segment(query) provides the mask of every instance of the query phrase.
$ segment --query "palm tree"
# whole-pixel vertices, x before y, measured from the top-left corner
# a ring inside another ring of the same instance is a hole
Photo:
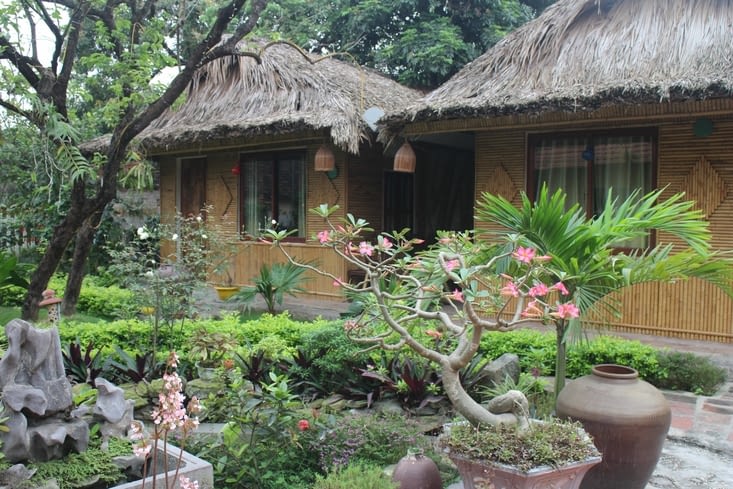
[[[660,199],[662,189],[643,195],[638,190],[621,202],[609,191],[603,210],[596,216],[588,217],[579,205],[567,206],[565,193],[561,189],[551,195],[545,186],[534,203],[524,192],[521,196],[521,205],[516,207],[502,197],[484,193],[477,203],[477,220],[501,226],[503,231],[488,232],[486,238],[495,240],[498,234],[517,234],[520,243],[552,258],[546,267],[554,275],[549,281],[562,281],[570,294],[559,297],[560,302],[571,301],[580,309],[580,319],[555,319],[557,349],[555,395],[564,387],[566,367],[566,340],[568,334],[579,331],[584,314],[598,307],[617,313],[617,306],[608,295],[626,286],[651,281],[669,281],[691,277],[697,277],[714,283],[732,296],[731,281],[733,273],[730,260],[710,247],[710,230],[701,212],[693,209],[693,202],[683,200],[683,194],[676,194],[665,200]],[[685,247],[665,243],[624,253],[619,247],[630,240],[648,237],[653,230],[668,233],[684,243]]]

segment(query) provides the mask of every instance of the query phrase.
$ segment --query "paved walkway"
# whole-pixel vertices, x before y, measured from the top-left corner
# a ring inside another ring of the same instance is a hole
[[[733,489],[733,345],[720,343],[677,339],[643,335],[611,333],[658,347],[690,352],[707,356],[729,371],[729,381],[714,396],[697,396],[691,393],[679,392],[664,392],[672,410],[672,421],[662,457],[646,489],[686,489],[697,487],[708,489]],[[349,307],[345,302],[287,297],[278,311],[288,310],[295,318],[309,319],[320,317],[334,320]],[[212,296],[208,300],[213,309],[220,307],[229,307]],[[254,308],[263,307],[263,303],[255,303]]]

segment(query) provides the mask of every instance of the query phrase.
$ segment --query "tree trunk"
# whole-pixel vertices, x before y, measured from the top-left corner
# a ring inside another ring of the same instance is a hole
[[[92,247],[94,237],[96,233],[98,224],[101,220],[102,212],[97,212],[83,223],[76,236],[74,252],[70,271],[68,276],[62,304],[62,315],[69,316],[75,314],[78,301],[84,277],[86,273],[86,262]]]
[[[556,358],[555,373],[554,394],[555,400],[565,385],[566,369],[566,351],[565,332],[567,328],[565,320],[558,320],[556,323]]]
[[[32,273],[28,290],[23,305],[21,313],[22,320],[37,321],[38,315],[39,303],[42,297],[42,292],[47,288],[49,280],[55,272],[74,233],[79,227],[77,216],[81,211],[72,207],[63,222],[55,227],[54,231],[38,266]]]
[[[494,414],[468,395],[460,381],[459,372],[453,369],[448,365],[444,364],[442,368],[442,379],[443,387],[454,408],[470,422],[474,426],[482,425],[517,424],[520,420],[517,414],[509,413]],[[527,413],[519,413],[520,416]]]

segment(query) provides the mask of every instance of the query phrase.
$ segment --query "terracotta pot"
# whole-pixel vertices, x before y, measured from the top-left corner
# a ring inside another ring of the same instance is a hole
[[[593,367],[591,374],[569,382],[558,396],[556,410],[558,417],[578,420],[593,438],[596,446],[602,454],[603,462],[589,471],[582,483],[581,489],[643,489],[651,476],[659,459],[671,420],[671,410],[663,394],[652,385],[638,378],[638,372],[632,368],[618,365],[605,364]]]
[[[463,482],[463,489],[479,489],[489,487],[496,488],[529,489],[551,488],[556,489],[577,489],[587,471],[601,461],[600,457],[592,457],[580,462],[576,462],[555,468],[547,466],[535,468],[525,472],[510,466],[471,459],[457,454],[448,454],[450,458],[456,466]]]
[[[410,450],[406,456],[401,459],[396,466],[392,476],[392,480],[399,483],[399,489],[443,489],[442,482],[439,470],[435,462],[418,451],[414,451]]]

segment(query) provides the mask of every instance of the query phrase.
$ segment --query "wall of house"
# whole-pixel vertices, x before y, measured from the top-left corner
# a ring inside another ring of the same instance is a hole
[[[314,156],[320,145],[320,139],[312,142],[300,142],[299,147],[305,146],[307,151],[306,172],[306,210],[317,207],[321,204],[339,205],[341,209],[333,215],[337,219],[349,212],[381,225],[381,191],[382,163],[379,152],[366,148],[364,158],[348,154],[333,147],[336,160],[337,176],[314,171]],[[239,162],[239,153],[246,150],[246,146],[215,149],[208,152],[200,150],[190,156],[205,156],[207,160],[206,202],[214,207],[208,218],[213,219],[225,230],[235,236],[237,232],[239,197],[239,178],[230,170]],[[323,220],[314,214],[306,212],[305,242],[288,242],[284,246],[287,251],[300,260],[318,263],[321,268],[344,280],[348,278],[347,266],[342,260],[310,238],[325,227]],[[234,283],[242,285],[251,283],[263,264],[286,261],[282,252],[268,244],[252,241],[240,241],[240,252],[234,258],[233,270]],[[178,155],[162,155],[157,158],[160,165],[161,219],[165,222],[172,222],[176,212],[176,163],[179,158],[189,156],[188,152]],[[333,286],[333,279],[308,272],[306,286],[309,293],[325,298],[342,298],[341,292]],[[163,243],[164,254],[172,252],[171,243]]]
[[[641,118],[636,107],[633,119],[609,121],[588,119],[588,114],[582,114],[582,122],[573,122],[572,117],[553,114],[545,118],[536,117],[533,124],[526,117],[518,128],[493,127],[489,130],[478,130],[475,137],[476,185],[475,197],[479,198],[484,191],[501,195],[518,205],[520,192],[526,190],[527,138],[530,133],[651,126],[659,128],[657,178],[658,187],[668,186],[663,195],[668,196],[683,190],[690,200],[695,200],[709,221],[712,234],[712,245],[719,250],[733,250],[733,149],[729,143],[733,138],[733,122],[729,112],[723,115],[710,114],[714,129],[709,136],[696,136],[693,129],[697,116],[686,115]],[[693,339],[733,342],[733,301],[719,289],[699,280],[690,280],[674,284],[646,284],[630,287],[617,294],[621,308],[619,318],[607,313],[598,313],[591,318],[593,325],[625,332],[657,334]],[[485,223],[477,223],[479,229],[500,230]],[[660,233],[659,242],[674,242],[671,237]]]

